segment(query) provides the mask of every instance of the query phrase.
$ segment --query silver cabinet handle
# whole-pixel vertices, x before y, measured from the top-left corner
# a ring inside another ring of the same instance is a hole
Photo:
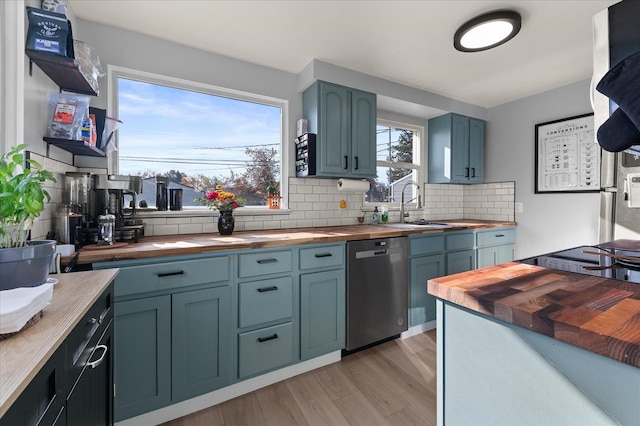
[[[93,324],[97,323],[98,322],[100,321],[94,317],[90,317],[92,318],[89,318],[88,323]]]
[[[88,367],[93,369],[94,368],[98,367],[103,361],[108,351],[108,347],[104,345],[98,345],[95,349],[96,352],[99,348],[100,349],[104,350],[101,356],[98,360],[92,362],[88,362],[87,365]]]

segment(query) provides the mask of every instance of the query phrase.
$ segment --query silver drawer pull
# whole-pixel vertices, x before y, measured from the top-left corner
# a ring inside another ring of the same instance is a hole
[[[94,317],[90,317],[92,318],[89,318],[88,323],[90,324],[94,324],[100,321]]]
[[[330,257],[333,255],[330,253],[324,253],[322,254],[315,254],[315,257],[318,258]]]
[[[108,350],[107,346],[103,345],[99,345],[95,348],[95,352],[96,351],[100,349],[104,351],[103,352],[101,356],[98,360],[92,362],[88,362],[87,365],[88,367],[93,369],[94,368],[98,367],[103,361],[108,351]]]
[[[259,264],[262,264],[277,263],[278,260],[274,258],[270,258],[268,259],[263,259],[257,260],[258,265]]]
[[[257,291],[263,293],[261,292],[266,292],[278,290],[278,287],[276,286],[272,286],[270,287],[258,288]]]
[[[179,275],[183,275],[184,273],[184,271],[180,270],[182,271],[178,271],[163,273],[158,273],[157,276],[159,277],[163,277]]]
[[[271,336],[270,336],[262,338],[258,338],[257,341],[261,343],[271,340],[277,339],[278,337],[279,336],[275,333]]]

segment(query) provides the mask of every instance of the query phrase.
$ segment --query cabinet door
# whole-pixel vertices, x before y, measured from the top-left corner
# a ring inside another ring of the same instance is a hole
[[[509,245],[496,246],[492,247],[480,248],[477,251],[477,267],[480,268],[513,261],[514,257],[514,245],[509,244]]]
[[[451,150],[452,182],[468,182],[470,174],[469,165],[469,118],[453,114],[452,119]]]
[[[172,295],[172,403],[211,391],[230,384],[231,380],[231,306],[230,286],[219,287],[180,293]]]
[[[115,325],[115,358],[114,362],[115,382],[115,399],[114,418],[118,421],[168,405],[171,400],[170,376],[171,370],[171,347],[170,342],[171,300],[169,295],[115,303],[114,309]]]
[[[113,344],[113,320],[105,330],[88,360],[85,367],[67,399],[67,409],[66,424],[71,426],[98,425],[108,425],[113,424],[113,388],[112,384],[113,372],[112,354]]]
[[[435,298],[427,293],[427,280],[445,275],[445,256],[441,254],[414,258],[410,260],[410,296],[409,325],[410,327],[435,320]]]
[[[454,252],[447,253],[447,275],[463,272],[469,271],[475,269],[475,257],[476,255],[475,250],[471,249],[469,250],[465,250]]]
[[[318,129],[318,140],[319,161],[317,165],[319,175],[325,174],[339,176],[345,175],[351,166],[349,145],[350,141],[349,124],[350,118],[348,92],[345,87],[320,82],[320,101]]]
[[[475,183],[479,183],[483,182],[483,169],[484,137],[484,121],[470,118],[469,123],[469,181]]]
[[[346,300],[345,271],[343,269],[300,275],[300,285],[301,345],[301,359],[304,360],[319,356],[345,347],[345,332],[346,322],[345,318]]]
[[[351,93],[351,118],[352,122],[351,127],[352,132],[351,137],[351,158],[350,171],[353,176],[360,177],[376,177],[376,120],[377,112],[376,95],[370,93],[353,90]]]

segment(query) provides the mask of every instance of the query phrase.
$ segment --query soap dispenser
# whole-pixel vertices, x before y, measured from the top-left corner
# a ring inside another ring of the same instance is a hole
[[[379,208],[375,207],[373,212],[372,215],[372,220],[371,218],[372,224],[378,224],[379,222],[379,214],[378,209]]]

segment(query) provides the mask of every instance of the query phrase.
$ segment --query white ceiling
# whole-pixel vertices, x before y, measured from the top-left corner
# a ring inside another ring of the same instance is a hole
[[[589,78],[592,71],[592,15],[619,0],[562,1],[448,1],[390,0],[366,1],[336,0],[330,1],[292,0],[286,1],[150,0],[67,0],[77,17],[134,31],[226,56],[298,74],[313,58],[487,108]],[[508,7],[522,14],[522,28],[519,34],[507,44],[485,52],[461,53],[453,48],[452,36],[460,25],[479,14]]]

